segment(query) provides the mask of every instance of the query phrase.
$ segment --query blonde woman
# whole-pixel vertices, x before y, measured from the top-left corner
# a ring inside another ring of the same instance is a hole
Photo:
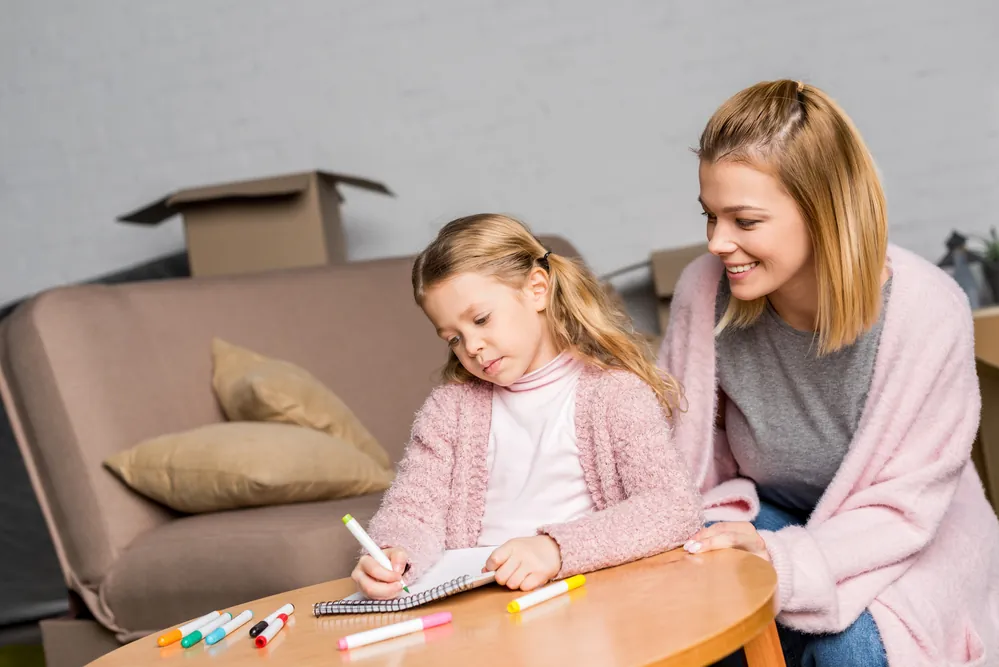
[[[707,123],[698,148],[700,194],[711,252],[690,265],[679,281],[659,362],[685,386],[688,408],[676,424],[676,439],[704,496],[708,525],[684,546],[691,554],[724,548],[743,549],[771,561],[778,574],[779,631],[789,666],[888,666],[999,665],[999,527],[969,458],[979,419],[980,404],[969,302],[953,281],[930,263],[887,243],[886,205],[873,160],[849,117],[822,90],[787,79],[754,85],[727,100]]]

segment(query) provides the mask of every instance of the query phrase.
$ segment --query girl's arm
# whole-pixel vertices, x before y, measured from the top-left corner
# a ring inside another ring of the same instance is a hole
[[[435,388],[417,414],[403,459],[399,462],[397,475],[392,485],[384,496],[380,508],[370,521],[368,531],[373,540],[384,548],[395,547],[403,549],[408,557],[410,568],[407,576],[415,580],[429,567],[436,562],[445,548],[446,514],[450,501],[452,470],[454,462],[453,437],[457,422],[458,403],[454,386],[445,385]]]
[[[661,553],[682,544],[703,526],[702,504],[686,465],[674,447],[668,422],[652,390],[639,377],[623,372],[609,372],[592,399],[592,418],[598,427],[593,430],[594,437],[604,437],[600,424],[606,423],[617,473],[627,497],[623,501],[571,522],[545,526],[538,531],[551,537],[559,544],[562,560],[561,577],[617,565]]]

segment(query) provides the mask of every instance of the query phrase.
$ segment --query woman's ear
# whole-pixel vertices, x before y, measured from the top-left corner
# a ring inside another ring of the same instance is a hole
[[[539,267],[535,267],[528,276],[525,288],[526,295],[530,303],[537,312],[542,312],[548,308],[550,296],[550,280],[548,274]]]

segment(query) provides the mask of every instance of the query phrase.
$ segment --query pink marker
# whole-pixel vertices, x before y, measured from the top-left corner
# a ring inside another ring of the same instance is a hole
[[[452,622],[452,614],[448,612],[441,612],[423,617],[386,626],[350,635],[340,639],[337,646],[341,650],[352,649],[385,640],[421,631]]]

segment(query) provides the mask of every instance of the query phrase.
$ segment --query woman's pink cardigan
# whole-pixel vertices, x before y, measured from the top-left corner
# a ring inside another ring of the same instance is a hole
[[[866,407],[845,460],[805,526],[762,533],[779,576],[781,623],[809,633],[841,632],[869,607],[882,635],[890,664],[902,667],[965,665],[999,665],[999,526],[969,457],[980,417],[980,392],[976,373],[972,320],[967,299],[953,280],[935,266],[905,250],[891,246],[889,253],[893,282]],[[708,254],[689,265],[679,282],[672,302],[670,323],[660,354],[660,364],[684,384],[689,406],[675,427],[675,438],[703,494],[707,520],[752,520],[759,508],[754,484],[738,475],[723,432],[715,431],[717,389],[713,330],[717,289],[723,268],[719,260]]]

